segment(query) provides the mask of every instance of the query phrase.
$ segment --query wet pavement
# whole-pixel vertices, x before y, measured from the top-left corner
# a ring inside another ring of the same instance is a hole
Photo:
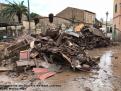
[[[99,62],[100,69],[97,71],[98,70],[94,70],[90,72],[69,72],[71,71],[64,72],[55,76],[56,77],[53,77],[49,80],[52,80],[52,84],[60,84],[61,86],[59,91],[121,91],[121,60],[121,46],[114,46],[116,47],[104,48],[96,49],[88,51],[85,52],[90,56],[94,57],[97,56],[101,56],[101,58]]]
[[[43,81],[37,80],[34,82],[33,83],[33,84],[32,87],[27,88],[26,91],[121,91],[121,59],[121,45],[119,46],[115,46],[107,48],[93,49],[95,50],[86,51],[86,53],[90,56],[94,57],[97,56],[101,56],[101,58],[99,62],[98,61],[100,68],[99,70],[93,70],[89,72],[75,72],[68,70],[65,71],[61,73],[59,73],[52,77],[48,79]],[[10,83],[10,81],[13,81],[13,79],[10,80],[8,77],[1,74],[0,77],[4,79],[0,79],[0,81],[5,82],[3,81],[8,81],[8,78]],[[14,84],[16,81],[20,82],[22,81],[14,79]],[[36,85],[38,85],[39,84],[38,88]],[[27,83],[27,79],[25,82]],[[36,86],[33,87],[33,85],[34,85]]]

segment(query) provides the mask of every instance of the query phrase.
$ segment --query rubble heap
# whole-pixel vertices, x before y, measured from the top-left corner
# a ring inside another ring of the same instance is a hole
[[[25,71],[28,67],[32,68],[35,67],[40,68],[38,67],[46,68],[50,69],[54,63],[56,65],[56,69],[61,69],[65,67],[68,67],[73,69],[74,70],[84,70],[88,71],[92,69],[93,68],[98,67],[98,64],[94,61],[99,60],[99,58],[95,59],[90,57],[86,55],[84,48],[82,46],[81,48],[77,40],[74,40],[78,38],[79,41],[80,35],[76,33],[74,32],[64,32],[60,33],[57,31],[53,31],[49,30],[47,34],[43,35],[43,34],[36,35],[32,34],[31,36],[27,35],[24,35],[26,36],[19,38],[22,40],[17,40],[17,42],[12,45],[6,48],[5,53],[5,58],[12,59],[10,60],[9,60],[14,66],[13,65],[14,69],[15,69],[19,67],[23,67]],[[22,50],[25,50],[26,48],[26,50],[25,54],[21,57]],[[2,65],[2,66],[6,65],[7,62],[3,62]],[[15,59],[14,57],[18,57],[18,60],[17,58]],[[77,36],[79,35],[79,37]],[[20,52],[20,56],[19,54]]]
[[[84,47],[86,49],[90,49],[102,47],[106,47],[110,45],[111,43],[110,38],[107,38],[101,30],[94,28],[84,28],[79,32],[74,34],[70,33],[74,36],[70,36],[73,38],[71,38],[73,41],[74,42],[80,46],[80,47]]]
[[[53,70],[58,70],[63,68],[66,67],[71,68],[74,70],[79,70],[88,71],[92,69],[97,67],[98,69],[98,64],[95,62],[100,59],[98,58],[92,58],[86,55],[85,50],[85,49],[89,48],[88,49],[96,47],[108,46],[110,43],[109,39],[105,37],[103,33],[99,30],[95,30],[90,28],[83,28],[82,30],[78,32],[66,30],[60,33],[58,30],[47,30],[46,34],[36,34],[26,35],[22,36],[16,40],[13,44],[6,48],[5,47],[4,58],[3,56],[1,57],[5,60],[1,61],[1,66],[6,67],[4,66],[11,65],[12,65],[14,71],[17,70],[19,69],[17,68],[23,68],[25,72],[29,68],[27,67],[32,68],[34,67],[39,68],[44,68],[51,69],[54,67],[55,69]]]
[[[55,42],[52,38],[48,37],[42,37],[36,41],[34,41],[34,45],[35,44],[33,48],[31,50],[30,54],[30,58],[34,59],[35,61],[38,58],[47,62],[48,63],[56,63],[62,65],[67,65],[73,68],[73,69],[77,69],[81,70],[84,64],[87,65],[88,65],[89,69],[91,67],[93,67],[97,65],[91,58],[86,56],[86,54],[83,49],[82,49],[76,44],[68,39],[69,38],[64,37],[62,38],[61,43],[62,44],[57,44],[57,42]]]

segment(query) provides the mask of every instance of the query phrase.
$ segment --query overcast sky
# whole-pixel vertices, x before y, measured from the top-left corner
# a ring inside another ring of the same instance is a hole
[[[109,13],[109,18],[107,19],[111,19],[113,16],[113,0],[30,0],[30,6],[31,12],[34,12],[39,14],[43,16],[48,16],[49,13],[53,13],[56,14],[64,9],[64,8],[69,7],[73,7],[77,8],[91,11],[96,13],[96,17],[99,19],[101,18],[105,19],[106,18],[106,14],[105,14],[107,10]],[[11,1],[23,1],[21,0],[8,0]],[[27,5],[27,0],[23,0],[25,1],[25,5]],[[5,2],[5,0],[0,0],[0,2]]]

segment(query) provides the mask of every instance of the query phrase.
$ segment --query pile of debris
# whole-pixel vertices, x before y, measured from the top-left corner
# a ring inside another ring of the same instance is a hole
[[[56,66],[56,70],[59,69],[63,69],[61,68],[67,67],[71,68],[74,70],[88,70],[88,71],[92,69],[93,68],[98,67],[98,64],[94,61],[98,59],[91,58],[87,56],[84,50],[84,48],[81,48],[78,44],[74,42],[71,35],[65,32],[61,33],[62,34],[57,35],[55,31],[47,31],[51,33],[49,33],[45,35],[30,35],[32,36],[27,35],[23,37],[21,37],[21,40],[16,40],[18,41],[14,44],[6,48],[5,53],[4,52],[6,60],[7,59],[11,59],[12,65],[14,62],[14,69],[20,67],[26,68],[24,70],[28,69],[27,68],[27,67],[34,68],[32,67],[40,68],[38,67],[49,68],[47,69],[52,68],[53,65]],[[5,66],[7,62],[0,62],[3,63],[2,66]],[[23,50],[25,51],[22,51]]]
[[[82,29],[82,34],[83,34],[85,38],[84,38],[86,43],[86,47],[89,49],[90,48],[91,49],[96,48],[109,46],[110,44],[110,38],[106,37],[102,31],[98,29],[94,28],[88,28],[83,30]]]
[[[53,23],[53,14],[50,14],[49,17],[49,24],[46,24],[49,26],[46,26],[47,30],[40,34],[34,34],[21,36],[16,39],[13,43],[13,44],[2,50],[3,56],[2,54],[0,65],[3,68],[0,68],[0,72],[2,70],[12,70],[8,72],[14,72],[14,75],[19,72],[20,73],[24,72],[27,73],[28,71],[28,69],[34,72],[35,73],[46,73],[43,75],[38,75],[39,80],[40,79],[44,79],[50,76],[55,74],[55,72],[61,72],[66,66],[66,68],[70,68],[74,70],[82,71],[89,71],[94,68],[99,68],[97,63],[97,60],[100,60],[100,58],[92,58],[86,55],[85,50],[86,49],[92,49],[98,47],[104,47],[109,45],[110,44],[110,40],[104,36],[104,35],[100,30],[93,28],[84,27],[84,24],[79,24],[79,25],[75,27],[71,27],[62,31],[63,29],[62,30],[59,26],[57,29]],[[7,67],[9,69],[7,69],[3,67]]]
[[[72,36],[69,36],[73,38],[71,38],[73,42],[74,42],[81,47],[84,47],[86,49],[90,49],[102,47],[106,47],[110,45],[111,43],[110,38],[106,37],[103,32],[99,29],[93,28],[88,28],[84,27],[83,29],[79,30],[79,32],[73,32],[73,29],[68,29],[67,32],[68,33]]]
[[[69,40],[68,38],[64,37],[61,39],[61,45],[59,41],[55,42],[52,38],[48,37],[41,37],[41,38],[35,41],[34,42],[34,46],[31,50],[30,54],[30,58],[34,59],[35,60],[39,58],[41,60],[43,60],[48,63],[56,63],[60,65],[67,65],[73,68],[74,69],[80,69],[78,70],[82,69],[83,65],[88,65],[89,68],[94,66],[97,65],[91,58],[86,56],[86,54],[83,49],[82,49],[76,44]],[[58,38],[60,41],[60,37]],[[38,65],[38,66],[42,66],[40,65],[42,64]]]
[[[35,72],[39,70],[35,68],[45,68],[53,72],[59,72],[66,67],[68,68],[72,68],[75,72],[75,70],[89,71],[94,68],[99,68],[97,63],[97,60],[100,60],[100,58],[92,58],[86,55],[85,50],[86,49],[97,47],[107,46],[110,44],[110,40],[104,36],[101,32],[96,32],[100,30],[96,30],[89,28],[84,28],[79,32],[69,31],[72,29],[68,29],[60,33],[58,30],[49,30],[45,33],[47,34],[38,34],[26,35],[22,36],[16,40],[13,44],[6,48],[5,47],[3,61],[0,63],[2,67],[8,67],[8,65],[11,65],[13,67],[12,71],[18,72],[22,72],[17,70],[24,70],[22,71],[27,72],[28,69],[30,69],[34,68],[35,70],[34,69]],[[48,75],[52,74],[56,74],[54,73],[51,73]],[[43,69],[39,69],[42,71],[43,71]]]

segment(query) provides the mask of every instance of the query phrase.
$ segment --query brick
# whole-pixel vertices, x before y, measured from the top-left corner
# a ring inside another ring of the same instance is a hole
[[[38,75],[38,77],[40,80],[44,80],[50,77],[55,75],[57,73],[55,72],[50,72],[40,75]]]

